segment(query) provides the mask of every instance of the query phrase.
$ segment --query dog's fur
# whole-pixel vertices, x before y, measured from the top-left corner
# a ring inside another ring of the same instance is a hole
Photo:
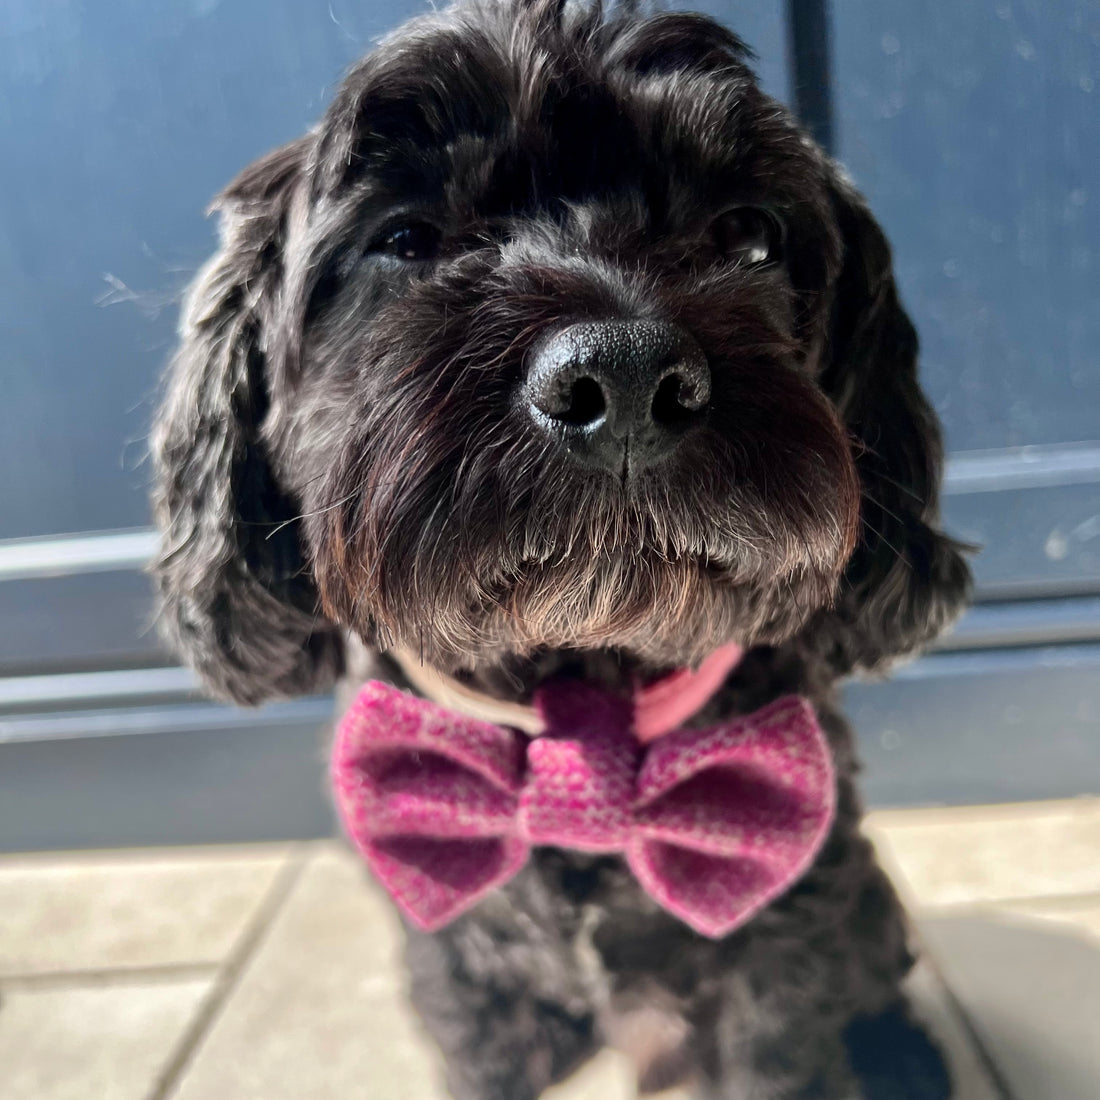
[[[811,698],[832,743],[840,784],[836,826],[812,869],[793,890],[724,942],[703,940],[650,903],[618,861],[543,849],[511,884],[439,934],[408,933],[414,1000],[447,1057],[451,1091],[460,1100],[532,1100],[607,1041],[638,1055],[647,1088],[685,1077],[711,1100],[946,1096],[942,1067],[911,1026],[898,987],[910,964],[902,911],[860,832],[851,735],[837,708],[835,685],[847,672],[879,668],[925,644],[962,608],[970,577],[957,547],[936,529],[940,444],[936,420],[916,381],[917,336],[898,302],[887,243],[859,195],[784,110],[755,86],[745,45],[703,16],[564,6],[555,0],[479,0],[408,24],[351,71],[317,130],[254,163],[221,195],[222,247],[194,284],[154,441],[162,547],[155,565],[168,631],[214,693],[248,705],[381,676],[405,683],[386,653],[397,646],[484,693],[522,700],[548,675],[585,675],[612,685],[697,660],[734,638],[749,654],[698,721],[750,710],[788,691]],[[569,322],[597,319],[658,319],[686,329],[706,353],[714,385],[707,421],[665,462],[627,481],[578,466],[530,423],[517,399],[532,346]],[[727,262],[713,237],[714,219],[742,203],[768,208],[785,227],[782,261],[753,267]],[[405,263],[378,246],[395,220],[429,222],[443,232],[437,258]]]

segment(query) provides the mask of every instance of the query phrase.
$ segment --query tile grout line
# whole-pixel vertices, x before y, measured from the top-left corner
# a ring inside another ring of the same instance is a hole
[[[237,942],[228,954],[214,979],[212,988],[199,1007],[147,1095],[146,1100],[166,1100],[176,1090],[202,1044],[217,1022],[244,972],[255,956],[301,876],[310,858],[308,849],[301,849],[290,856]]]
[[[978,1056],[979,1061],[993,1088],[999,1095],[999,1100],[1019,1100],[988,1048],[965,1007],[946,978],[938,959],[926,944],[921,940],[920,947],[920,956],[929,966],[939,983],[951,1007],[961,1023],[964,1033]]]
[[[169,983],[216,977],[222,965],[215,962],[200,963],[172,963],[156,965],[48,971],[39,973],[28,972],[0,975],[0,990],[21,992],[73,988],[87,988],[108,985],[149,984]]]
[[[1067,892],[981,896],[962,900],[927,902],[917,905],[916,910],[924,917],[944,916],[977,909],[989,910],[1001,907],[1026,907],[1030,905],[1053,904],[1071,910],[1076,906],[1100,905],[1100,893],[1093,889],[1082,892]]]

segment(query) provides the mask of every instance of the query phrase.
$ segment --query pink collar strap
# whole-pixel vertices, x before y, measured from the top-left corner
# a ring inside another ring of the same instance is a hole
[[[681,725],[705,706],[740,662],[744,651],[740,645],[731,643],[717,649],[707,657],[697,669],[683,668],[675,671],[659,680],[636,691],[634,699],[634,731],[641,742],[648,743]]]

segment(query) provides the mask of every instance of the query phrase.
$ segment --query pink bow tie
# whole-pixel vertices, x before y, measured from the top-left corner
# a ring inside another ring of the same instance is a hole
[[[703,935],[718,938],[734,930],[802,875],[823,843],[833,816],[835,785],[830,752],[809,702],[789,696],[748,715],[705,730],[673,730],[647,748],[632,734],[630,702],[579,682],[560,682],[540,690],[535,699],[548,731],[532,741],[516,731],[455,713],[377,681],[366,684],[338,727],[332,765],[333,785],[344,826],[377,878],[416,925],[428,931],[443,926],[521,870],[533,846],[548,845],[592,853],[621,853],[645,891],[661,906]]]

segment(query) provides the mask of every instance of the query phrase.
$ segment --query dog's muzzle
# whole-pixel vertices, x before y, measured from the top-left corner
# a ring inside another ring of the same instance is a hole
[[[634,474],[668,457],[688,432],[704,421],[711,397],[711,373],[704,354],[692,336],[672,325],[647,321],[604,321],[573,324],[535,346],[530,361],[523,397],[533,421],[580,463],[617,474]]]

